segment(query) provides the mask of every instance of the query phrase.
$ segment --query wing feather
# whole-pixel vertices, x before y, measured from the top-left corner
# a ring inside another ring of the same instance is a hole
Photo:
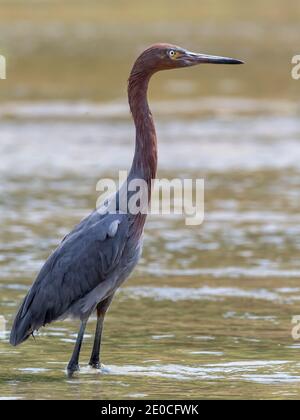
[[[130,224],[126,215],[112,214],[100,215],[96,211],[85,219],[69,234],[65,237],[59,246],[50,256],[41,270],[36,280],[24,300],[15,320],[11,335],[12,344],[23,341],[30,333],[44,325],[64,315],[73,304],[85,296],[107,279],[110,274],[118,265],[128,238]],[[109,287],[106,283],[105,288]]]

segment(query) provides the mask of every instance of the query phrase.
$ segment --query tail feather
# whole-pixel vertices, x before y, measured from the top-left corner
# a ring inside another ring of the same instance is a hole
[[[48,293],[44,293],[42,289],[35,284],[30,290],[24,300],[15,318],[10,336],[10,342],[13,346],[17,346],[29,338],[33,333],[41,327],[59,318],[65,311],[65,308],[61,309],[61,305],[55,305],[56,302],[50,297],[54,295],[54,292],[48,290]]]
[[[10,344],[14,346],[16,346],[28,339],[33,332],[34,330],[32,327],[32,318],[29,310],[23,314],[24,310],[25,303],[25,299],[19,310],[15,318],[12,329],[10,335]]]

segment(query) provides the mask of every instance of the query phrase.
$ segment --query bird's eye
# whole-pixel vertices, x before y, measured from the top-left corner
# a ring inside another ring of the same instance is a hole
[[[169,52],[169,56],[172,58],[174,58],[176,56],[176,52],[174,50],[170,50]]]

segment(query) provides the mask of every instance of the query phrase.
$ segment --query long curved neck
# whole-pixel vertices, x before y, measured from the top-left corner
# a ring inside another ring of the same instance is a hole
[[[140,71],[134,65],[128,83],[128,97],[130,108],[134,121],[136,129],[136,140],[134,157],[130,173],[130,177],[141,178],[147,182],[149,190],[149,198],[150,200],[151,188],[151,180],[155,178],[157,167],[157,141],[154,123],[147,99],[147,91],[150,78],[152,74],[150,72]]]

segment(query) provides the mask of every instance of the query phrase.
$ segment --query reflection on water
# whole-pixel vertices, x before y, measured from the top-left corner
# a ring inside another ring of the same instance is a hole
[[[204,225],[190,229],[180,217],[151,216],[147,223],[145,247],[142,261],[132,277],[117,295],[107,318],[103,349],[103,361],[107,366],[96,373],[86,366],[92,343],[95,319],[89,322],[82,353],[82,370],[72,381],[65,377],[65,367],[73,346],[78,325],[72,320],[52,324],[20,347],[10,348],[7,334],[0,335],[0,397],[12,399],[35,398],[277,398],[299,398],[300,367],[299,344],[291,338],[292,317],[299,313],[300,241],[299,190],[300,126],[294,107],[286,103],[283,114],[278,115],[276,103],[243,100],[233,101],[204,99],[186,108],[184,103],[174,102],[171,107],[154,102],[154,113],[160,116],[157,122],[160,148],[159,177],[205,177],[206,213]],[[134,133],[126,107],[119,103],[104,105],[70,103],[6,105],[0,106],[1,240],[0,266],[1,312],[10,325],[18,304],[47,256],[69,229],[94,207],[97,197],[95,186],[99,177],[118,176],[116,169],[127,169],[132,158]]]

